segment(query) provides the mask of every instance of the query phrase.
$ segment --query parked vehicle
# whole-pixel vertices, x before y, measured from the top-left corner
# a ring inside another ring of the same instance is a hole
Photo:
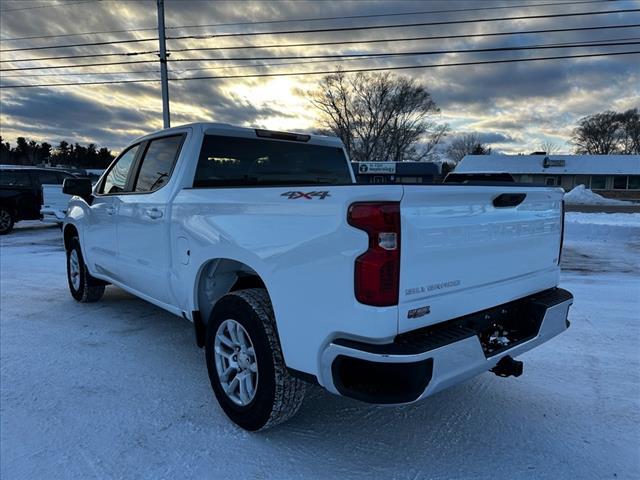
[[[54,223],[62,225],[65,217],[69,201],[71,196],[62,192],[62,185],[42,185],[42,206],[40,211],[43,222]]]
[[[316,383],[333,393],[379,404],[411,403],[488,370],[503,376],[521,374],[523,365],[512,358],[548,340],[568,328],[567,316],[573,295],[558,287],[563,224],[561,189],[515,185],[357,185],[341,141],[335,138],[240,128],[216,124],[192,124],[140,137],[122,152],[93,188],[87,179],[66,179],[63,191],[72,195],[64,227],[70,293],[78,302],[100,300],[108,282],[194,323],[197,345],[204,347],[211,386],[224,412],[247,431],[271,427],[291,417],[300,407],[307,382]]]
[[[72,174],[63,171],[32,167],[0,166],[0,235],[10,233],[15,223],[22,220],[41,220],[42,190],[42,184],[54,184],[61,185],[66,178],[75,178]]]

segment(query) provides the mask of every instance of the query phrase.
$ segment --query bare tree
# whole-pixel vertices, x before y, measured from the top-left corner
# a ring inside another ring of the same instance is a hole
[[[619,149],[621,154],[640,154],[640,114],[637,108],[626,111],[620,114],[620,120],[621,124],[620,129],[620,144]]]
[[[576,153],[587,154],[636,154],[640,153],[640,115],[637,108],[623,112],[607,111],[582,118],[573,132],[572,139]]]
[[[366,74],[360,73],[349,77],[342,73],[324,76],[311,99],[312,104],[320,111],[319,129],[331,131],[342,140],[351,159],[355,161],[393,161],[422,160],[431,154],[448,129],[447,125],[437,123],[434,118],[439,113],[439,109],[427,90],[413,79],[395,76],[389,73]]]
[[[487,155],[491,153],[491,148],[487,145],[482,143],[478,135],[476,134],[464,134],[453,139],[450,143],[446,151],[448,158],[457,163],[464,158],[465,155]]]
[[[541,142],[539,146],[539,150],[544,152],[549,155],[553,154],[557,154],[560,152],[561,148],[558,144],[554,142],[549,140],[544,140],[546,141]]]

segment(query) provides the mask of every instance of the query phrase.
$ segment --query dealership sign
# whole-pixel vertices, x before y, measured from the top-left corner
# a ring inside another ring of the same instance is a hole
[[[396,174],[396,166],[395,162],[359,162],[358,172],[361,174]]]

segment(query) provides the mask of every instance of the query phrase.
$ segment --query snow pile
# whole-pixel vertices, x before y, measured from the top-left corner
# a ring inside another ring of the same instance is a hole
[[[565,218],[565,223],[591,224],[596,225],[604,225],[622,227],[640,227],[640,214],[636,213],[589,213],[567,212]]]
[[[569,204],[586,205],[631,205],[631,202],[606,198],[593,192],[592,190],[588,189],[583,185],[579,185],[564,195],[565,202]]]

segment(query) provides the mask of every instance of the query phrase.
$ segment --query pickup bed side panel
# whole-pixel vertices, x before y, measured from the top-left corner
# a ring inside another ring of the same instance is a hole
[[[354,261],[367,247],[367,234],[347,225],[347,209],[354,201],[399,201],[402,195],[402,186],[355,186],[337,186],[183,189],[175,198],[171,214],[172,243],[179,249],[190,249],[187,265],[176,262],[172,276],[175,296],[186,311],[198,309],[195,287],[200,269],[211,259],[229,259],[241,262],[257,272],[265,283],[272,301],[285,360],[290,368],[317,375],[321,351],[332,339],[341,336],[388,342],[397,332],[397,307],[377,308],[361,305],[354,298]],[[284,195],[293,191],[307,193],[317,191],[328,192],[327,196]],[[183,252],[175,252],[176,258],[184,258]]]

